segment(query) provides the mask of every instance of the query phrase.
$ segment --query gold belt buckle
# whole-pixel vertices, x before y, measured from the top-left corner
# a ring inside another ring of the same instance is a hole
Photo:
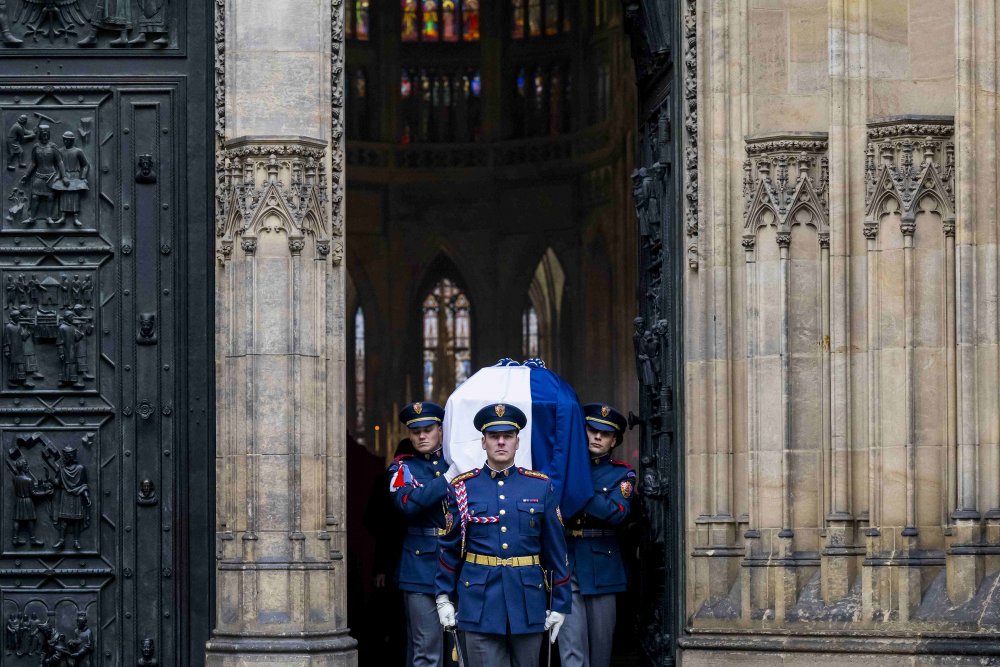
[[[583,537],[583,530],[581,529],[570,530],[570,536],[573,537]]]
[[[508,558],[501,558],[497,557],[497,564],[500,566],[513,566],[514,562],[514,557]]]

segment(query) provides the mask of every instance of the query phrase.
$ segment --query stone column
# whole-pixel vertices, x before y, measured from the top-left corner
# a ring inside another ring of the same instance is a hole
[[[218,140],[217,171],[216,361],[217,365],[217,580],[216,624],[207,648],[207,665],[349,666],[358,662],[346,625],[343,513],[344,438],[343,225],[342,173],[343,169],[343,7],[339,0],[216,0]]]

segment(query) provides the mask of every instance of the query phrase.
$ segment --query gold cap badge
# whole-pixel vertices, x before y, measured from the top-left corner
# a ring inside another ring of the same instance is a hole
[[[422,403],[418,402],[413,404],[413,408],[414,412],[418,415],[422,413]]]
[[[602,405],[601,412],[602,417],[607,417],[610,413],[610,409],[607,405],[603,406]]]
[[[495,407],[495,412],[498,417],[503,417],[505,413],[506,409],[504,404],[497,404]]]

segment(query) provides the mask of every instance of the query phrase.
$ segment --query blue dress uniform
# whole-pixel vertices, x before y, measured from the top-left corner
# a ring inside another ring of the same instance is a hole
[[[448,467],[440,448],[432,453],[403,455],[394,460],[389,469],[390,488],[393,505],[403,514],[407,527],[397,573],[398,587],[403,591],[406,611],[408,643],[407,650],[408,664],[417,667],[441,667],[444,663],[444,637],[438,621],[434,599],[434,581],[437,570],[437,554],[439,538],[446,533],[445,502],[449,486],[445,473]],[[444,408],[429,402],[411,404],[401,411],[399,418],[404,425],[412,429],[443,423]]]
[[[629,517],[636,478],[634,470],[626,463],[612,459],[610,453],[592,459],[591,473],[595,494],[582,511],[570,519],[566,528],[567,545],[572,576],[573,605],[559,638],[561,663],[565,667],[606,667],[610,664],[616,615],[616,594],[627,589],[626,572],[615,528]],[[621,413],[607,405],[589,404],[583,407],[587,425],[598,430],[614,432],[620,445],[628,421]]]
[[[543,473],[511,466],[503,470],[476,469],[455,477],[448,494],[448,512],[455,517],[453,528],[440,543],[436,592],[457,599],[457,627],[465,634],[466,665],[482,667],[537,664],[547,609],[565,614],[572,607],[564,530],[552,484]],[[489,405],[476,415],[476,427],[481,431],[522,429],[527,419],[516,406]]]

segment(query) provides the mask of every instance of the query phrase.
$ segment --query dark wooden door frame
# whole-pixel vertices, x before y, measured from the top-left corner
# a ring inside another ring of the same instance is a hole
[[[623,0],[638,84],[637,161],[632,183],[637,223],[639,227],[637,313],[634,341],[640,396],[640,484],[643,530],[640,549],[641,645],[648,664],[665,667],[676,663],[677,641],[683,631],[685,615],[684,594],[684,445],[683,318],[686,232],[682,197],[684,166],[685,131],[682,46],[682,0]]]

